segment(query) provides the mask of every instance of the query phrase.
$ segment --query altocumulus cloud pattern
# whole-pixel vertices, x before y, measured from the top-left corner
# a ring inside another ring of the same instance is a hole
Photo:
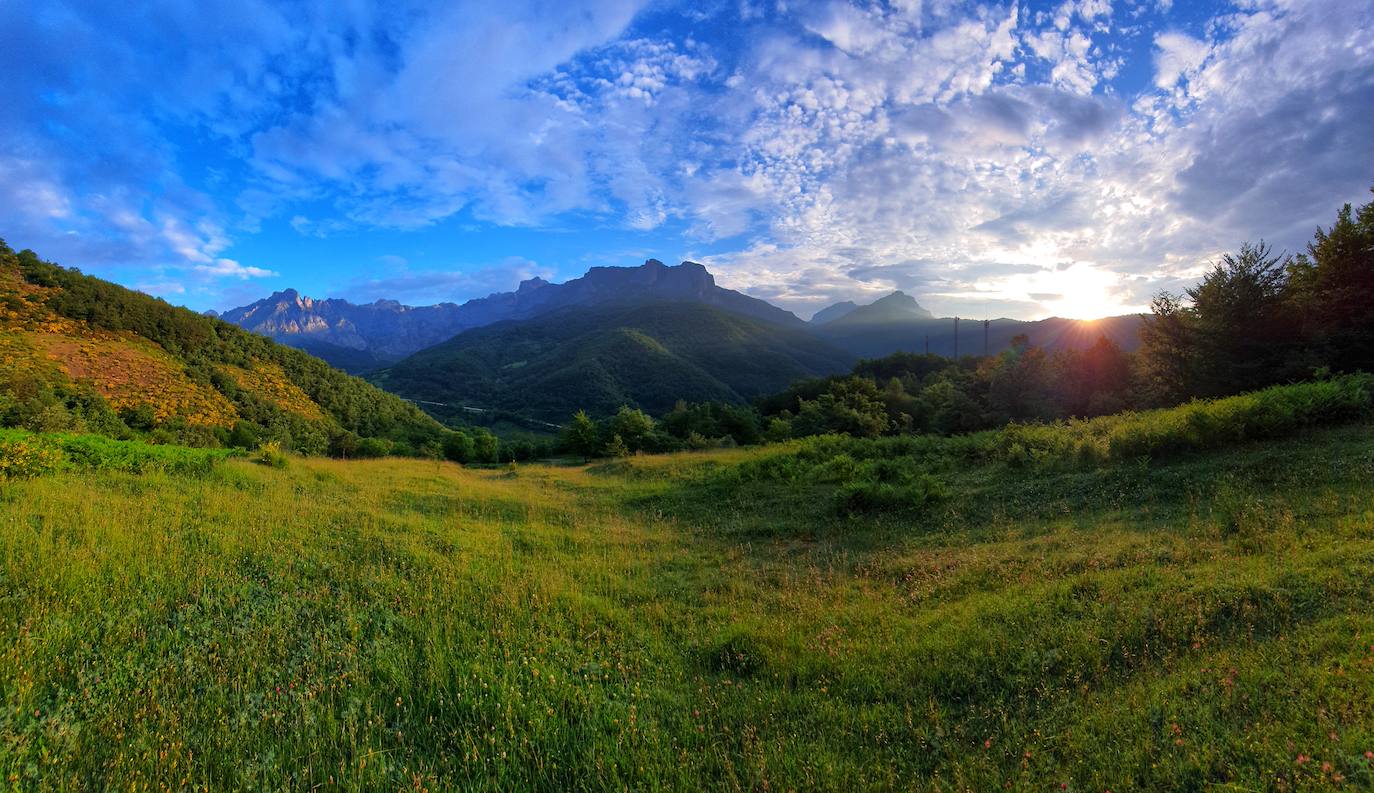
[[[573,276],[592,264],[630,264],[646,254],[703,260],[728,285],[806,314],[836,299],[868,299],[896,288],[918,293],[934,311],[1042,316],[1088,295],[1109,311],[1141,307],[1153,291],[1190,282],[1209,258],[1250,238],[1297,250],[1340,201],[1362,200],[1374,177],[1374,8],[1363,0],[1267,0],[1214,4],[1088,0],[1061,3],[646,2],[282,3],[236,2],[8,3],[0,7],[0,215],[8,241],[197,308],[227,306],[288,283],[319,293],[420,300],[457,299],[511,287],[522,276]]]

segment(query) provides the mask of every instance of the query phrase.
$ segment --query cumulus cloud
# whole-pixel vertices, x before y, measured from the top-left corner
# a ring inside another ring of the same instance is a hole
[[[1021,315],[1047,314],[1063,303],[1065,279],[1121,285],[1104,293],[1115,310],[1143,306],[1152,290],[1179,283],[1218,251],[1261,236],[1293,249],[1341,202],[1363,196],[1374,150],[1374,8],[1362,0],[1252,0],[1206,21],[1177,17],[1168,2],[1114,7],[1105,0],[1072,0],[1032,10],[1018,3],[858,2],[745,3],[683,9],[626,0],[551,5],[531,0],[389,7],[321,2],[205,4],[157,0],[141,15],[68,2],[0,5],[0,38],[21,44],[0,50],[0,209],[9,241],[93,267],[137,269],[133,283],[239,282],[275,275],[265,268],[240,265],[235,245],[277,227],[303,246],[344,234],[403,231],[417,239],[444,225],[576,236],[594,247],[608,228],[644,243],[701,245],[721,280],[805,313],[837,299],[866,299],[899,287],[950,313],[990,303]],[[529,260],[479,258],[453,270],[416,268],[395,260],[384,276],[338,281],[351,295],[421,297],[436,288],[458,297],[512,286],[522,275],[547,272]]]
[[[1195,74],[1205,61],[1210,51],[1209,45],[1184,33],[1171,31],[1155,35],[1155,85],[1159,88],[1167,90],[1172,89],[1180,79]]]

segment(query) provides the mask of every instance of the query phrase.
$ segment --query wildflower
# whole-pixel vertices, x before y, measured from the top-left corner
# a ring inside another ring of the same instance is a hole
[[[1299,765],[1303,765],[1307,763],[1309,758],[1304,754],[1299,754],[1296,759],[1296,760]]]

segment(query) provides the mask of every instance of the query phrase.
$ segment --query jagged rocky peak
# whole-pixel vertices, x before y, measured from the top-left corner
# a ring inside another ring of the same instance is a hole
[[[662,297],[700,297],[715,286],[714,278],[702,264],[687,261],[675,266],[666,265],[662,261],[650,258],[638,267],[626,267],[602,266],[591,268],[583,277],[569,282],[565,285],[573,288],[612,289],[646,289],[647,293]]]
[[[341,299],[312,300],[293,289],[282,290],[261,301],[225,312],[224,320],[289,343],[315,345],[310,348],[325,356],[319,343],[369,351],[375,362],[390,362],[447,339],[465,330],[507,320],[524,320],[555,310],[638,302],[696,302],[764,321],[796,327],[802,324],[794,315],[760,300],[717,286],[714,278],[701,263],[687,261],[671,266],[652,258],[637,266],[595,267],[582,276],[557,284],[536,276],[520,282],[515,291],[495,293],[457,305],[450,303],[414,307],[383,299],[364,305],[355,305]]]
[[[677,266],[690,274],[695,278],[698,278],[708,285],[715,285],[714,277],[704,265],[686,259]]]
[[[289,304],[301,308],[310,309],[315,302],[309,296],[302,296],[295,288],[288,288],[274,293],[265,301],[259,301],[272,304],[279,309]]]

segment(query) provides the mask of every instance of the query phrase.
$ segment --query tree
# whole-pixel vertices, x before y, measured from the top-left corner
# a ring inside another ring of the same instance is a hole
[[[645,449],[655,429],[655,423],[653,419],[641,410],[622,405],[616,414],[609,423],[608,431],[621,439],[624,445],[633,451],[639,451]]]
[[[860,377],[849,377],[831,381],[828,389],[813,400],[801,399],[797,415],[791,422],[793,432],[797,437],[829,433],[843,433],[861,437],[875,437],[887,431],[891,427],[881,394],[872,380]]]
[[[499,462],[500,441],[496,436],[484,428],[479,427],[473,431],[473,460],[481,462]]]
[[[475,453],[475,446],[473,440],[467,433],[460,431],[454,431],[445,438],[443,445],[443,452],[445,457],[453,462],[464,463],[473,460]]]
[[[986,363],[979,373],[988,382],[988,404],[994,410],[1012,419],[1042,419],[1051,417],[1055,412],[1051,394],[1049,360],[1043,349],[1030,344],[1027,336],[1023,334],[1013,338],[1009,349]]]
[[[1198,381],[1203,395],[1215,396],[1258,388],[1280,380],[1289,373],[1292,350],[1296,347],[1297,329],[1283,299],[1291,258],[1274,252],[1263,240],[1257,246],[1245,242],[1237,254],[1226,253],[1197,285],[1187,290],[1198,331],[1194,339],[1199,357]]]
[[[1315,339],[1327,363],[1337,370],[1374,369],[1374,201],[1354,211],[1348,203],[1340,210],[1335,224],[1328,231],[1319,229],[1308,250],[1313,263],[1312,306],[1310,318],[1315,330]]]
[[[1137,365],[1144,392],[1144,401],[1153,405],[1172,405],[1186,400],[1194,391],[1196,384],[1197,353],[1195,344],[1196,324],[1192,311],[1183,305],[1181,297],[1167,292],[1161,292],[1152,299],[1150,317],[1146,318],[1139,331],[1141,345],[1137,353]]]
[[[1084,351],[1064,350],[1056,355],[1053,365],[1060,388],[1058,415],[1095,416],[1118,412],[1131,404],[1131,358],[1115,342],[1105,336],[1100,336],[1093,346]]]
[[[607,456],[614,458],[621,458],[629,456],[630,450],[624,442],[619,434],[613,434],[607,445],[606,450]]]
[[[567,449],[581,456],[584,462],[599,453],[601,447],[598,429],[595,423],[583,410],[579,410],[561,432],[561,444]]]
[[[943,377],[925,388],[920,395],[931,408],[930,426],[933,431],[945,434],[954,434],[975,431],[983,428],[987,424],[985,413],[971,396],[951,379],[947,377]]]

